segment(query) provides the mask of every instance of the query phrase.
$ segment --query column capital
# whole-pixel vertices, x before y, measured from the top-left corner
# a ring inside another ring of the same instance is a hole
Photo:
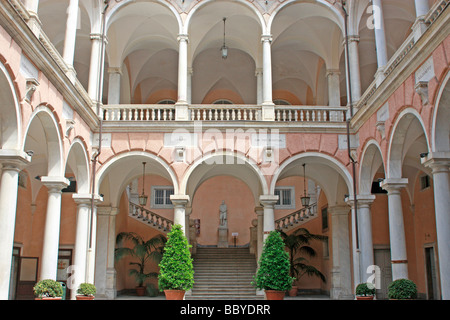
[[[53,176],[42,176],[40,180],[44,186],[48,187],[49,192],[61,192],[61,190],[67,187],[70,183],[70,182],[67,178],[63,177]]]
[[[356,200],[359,206],[360,205],[369,206],[375,201],[376,197],[375,195],[371,194],[363,194],[361,195],[357,195]],[[354,206],[354,198],[355,197],[351,196],[345,199],[346,203],[353,208]]]
[[[91,204],[92,200],[92,194],[82,194],[76,193],[78,194],[73,194],[72,197],[75,203],[79,205],[86,204],[86,205]],[[94,204],[97,204],[102,202],[104,198],[99,195],[94,195]]]
[[[14,150],[0,149],[0,164],[3,169],[7,168],[16,170],[20,171],[21,170],[28,165],[31,161],[31,156],[28,154],[20,150]]]
[[[90,39],[93,40],[101,41],[103,37],[104,36],[100,33],[91,33],[90,35]],[[105,34],[104,41],[106,45],[108,43],[108,39],[106,35]]]
[[[259,206],[257,208],[256,206],[254,210],[256,215],[259,216],[257,215],[263,216],[264,212],[264,211],[263,207]]]
[[[263,74],[263,68],[256,68],[255,71],[255,76],[259,76]]]
[[[272,35],[264,35],[264,33],[261,37],[261,41],[264,42],[270,42],[268,43],[272,42],[273,38]]]
[[[110,67],[107,70],[109,75],[110,74],[117,74],[122,75],[122,71],[121,67]]]
[[[279,196],[275,195],[261,195],[259,199],[261,204],[264,206],[262,207],[272,207],[278,202],[279,198]]]
[[[335,205],[337,206],[332,206],[328,207],[328,210],[332,216],[335,215],[335,216],[342,215],[348,215],[350,211],[350,209],[348,205]]]
[[[97,209],[97,215],[100,216],[117,216],[119,213],[119,208],[117,208],[109,206],[98,206]]]
[[[434,153],[429,153],[425,155],[421,158],[421,161],[422,165],[431,169],[433,173],[442,172],[447,172],[449,171],[450,163],[450,152],[432,152]]]
[[[399,192],[402,188],[406,187],[408,183],[408,179],[406,178],[389,178],[380,182],[380,186],[389,193],[395,192]]]
[[[191,198],[187,195],[172,195],[171,194],[170,199],[174,205],[175,206],[180,206],[184,207],[189,203],[190,199]]]
[[[340,75],[340,73],[341,73],[339,69],[327,69],[326,71],[326,75],[327,77],[331,75]]]
[[[182,41],[189,42],[189,35],[187,34],[178,34],[177,41],[180,42]]]

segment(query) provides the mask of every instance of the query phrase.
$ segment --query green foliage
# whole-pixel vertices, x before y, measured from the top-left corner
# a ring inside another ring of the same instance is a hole
[[[310,233],[307,229],[301,228],[288,235],[283,232],[280,233],[289,252],[290,262],[290,275],[296,279],[300,279],[304,275],[319,277],[323,282],[327,282],[325,276],[315,267],[309,264],[309,261],[303,256],[314,257],[317,255],[316,251],[310,246],[310,242],[314,240],[325,241],[328,237]],[[298,252],[301,257],[294,258]]]
[[[77,291],[77,292],[79,295],[90,296],[95,296],[96,292],[96,288],[95,285],[88,283],[81,283],[79,287]]]
[[[364,283],[360,283],[356,288],[355,294],[358,296],[374,296],[376,292],[376,290],[373,284]]]
[[[294,278],[290,276],[290,265],[288,253],[284,249],[285,246],[282,238],[279,232],[275,231],[272,231],[264,242],[264,245],[259,262],[259,267],[252,283],[255,287],[261,290],[272,290],[285,291],[291,289]]]
[[[35,296],[40,298],[47,297],[62,297],[63,293],[63,288],[61,284],[61,283],[51,279],[46,279],[39,281],[33,288]]]
[[[168,235],[168,240],[164,249],[163,257],[159,265],[160,269],[160,273],[158,277],[158,283],[160,291],[167,289],[172,290],[183,290],[188,291],[193,287],[194,281],[194,273],[191,255],[189,250],[190,246],[184,234],[180,225],[174,225]]]
[[[137,261],[130,262],[130,265],[136,266],[136,269],[133,268],[129,270],[129,275],[135,278],[138,286],[143,286],[145,281],[150,278],[157,278],[158,274],[157,272],[145,273],[145,267],[148,261],[154,261],[157,265],[161,260],[164,246],[167,240],[163,235],[158,235],[146,241],[139,235],[133,232],[120,232],[116,238],[116,243],[119,247],[115,249],[115,259],[119,260],[125,257],[130,256],[137,260]],[[122,247],[123,242],[127,240],[132,243],[132,248]]]
[[[401,300],[406,299],[412,299],[416,298],[417,294],[417,288],[414,282],[408,279],[398,279],[394,281],[388,286],[388,295],[389,299],[397,299]]]

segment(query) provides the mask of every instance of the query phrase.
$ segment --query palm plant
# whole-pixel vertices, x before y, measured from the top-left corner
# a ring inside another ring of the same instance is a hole
[[[316,251],[310,246],[310,242],[314,240],[325,241],[328,237],[311,233],[305,228],[300,228],[288,235],[281,231],[281,235],[284,241],[285,245],[289,252],[290,260],[290,275],[298,280],[304,275],[319,277],[325,283],[326,279],[322,272],[315,267],[309,264],[309,260],[303,256],[306,256],[312,258],[317,255]],[[296,258],[297,252],[301,255]]]
[[[154,261],[157,265],[161,260],[164,246],[167,240],[163,235],[158,235],[146,241],[139,235],[133,232],[120,232],[116,238],[116,243],[118,246],[115,250],[115,257],[116,261],[128,256],[130,256],[137,260],[129,263],[130,265],[137,266],[137,270],[133,268],[129,270],[129,275],[135,278],[139,288],[142,287],[145,281],[150,278],[157,278],[158,274],[157,272],[153,272],[145,273],[145,267],[148,261]],[[130,248],[121,246],[126,239],[134,245]]]

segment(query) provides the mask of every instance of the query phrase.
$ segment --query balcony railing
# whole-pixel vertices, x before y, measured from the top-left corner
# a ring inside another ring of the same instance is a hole
[[[261,121],[263,117],[263,107],[259,105],[188,105],[189,121],[219,121],[223,122],[238,121]],[[133,122],[154,121],[172,121],[176,119],[176,107],[173,105],[127,105],[105,105],[103,108],[103,121]],[[347,107],[311,106],[283,106],[274,106],[274,111],[275,115],[274,122],[297,122],[301,123],[322,122],[338,122],[342,123],[346,121]]]

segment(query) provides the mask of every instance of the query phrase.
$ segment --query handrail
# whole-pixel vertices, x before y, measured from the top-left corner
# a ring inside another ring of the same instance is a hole
[[[174,225],[173,221],[172,221],[157,214],[139,205],[129,201],[129,215],[146,223],[158,229],[162,229],[163,232],[167,232],[171,230],[172,226]]]
[[[304,207],[275,221],[275,229],[278,230],[288,229],[289,227],[293,227],[294,225],[299,223],[313,216],[317,213],[317,202],[306,207]]]

